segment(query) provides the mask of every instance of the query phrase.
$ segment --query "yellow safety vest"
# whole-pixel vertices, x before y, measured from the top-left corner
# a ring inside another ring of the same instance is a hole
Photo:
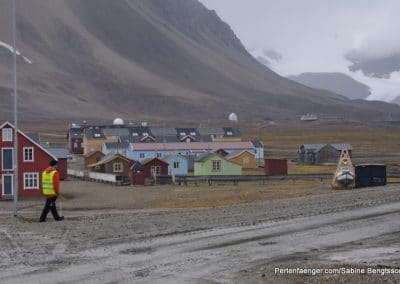
[[[56,195],[53,183],[53,178],[55,174],[58,171],[54,170],[50,172],[48,172],[44,171],[42,174],[42,186],[43,194],[46,196],[52,195]]]

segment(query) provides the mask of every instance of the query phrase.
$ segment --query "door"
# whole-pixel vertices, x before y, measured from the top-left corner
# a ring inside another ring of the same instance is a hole
[[[12,196],[13,194],[13,175],[11,174],[4,174],[2,177],[2,195],[5,196]]]

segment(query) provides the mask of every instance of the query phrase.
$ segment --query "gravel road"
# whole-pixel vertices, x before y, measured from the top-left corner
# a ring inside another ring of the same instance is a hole
[[[66,221],[59,222],[36,223],[36,218],[26,213],[23,218],[12,218],[0,214],[0,279],[1,283],[153,283],[266,283],[272,280],[302,282],[305,276],[275,275],[274,268],[277,264],[289,267],[303,265],[308,267],[321,266],[354,265],[399,267],[398,255],[400,251],[400,196],[397,185],[348,191],[332,191],[324,194],[295,198],[281,199],[226,207],[198,209],[65,211]],[[386,276],[389,280],[400,279],[398,274]],[[341,281],[353,276],[340,274]],[[365,278],[367,282],[377,279]]]

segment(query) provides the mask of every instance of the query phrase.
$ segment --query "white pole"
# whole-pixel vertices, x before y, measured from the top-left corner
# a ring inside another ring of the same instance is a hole
[[[17,214],[18,202],[18,136],[17,103],[17,75],[16,54],[17,50],[16,49],[16,0],[12,0],[13,4],[12,6],[13,30],[13,77],[14,99],[14,147],[13,154],[14,172],[13,176],[14,180],[13,184],[14,188],[13,201],[13,214],[16,218]]]

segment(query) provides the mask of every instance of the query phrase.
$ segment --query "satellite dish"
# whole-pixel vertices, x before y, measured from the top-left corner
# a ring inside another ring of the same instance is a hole
[[[124,121],[120,118],[116,118],[115,120],[114,118],[113,125],[123,125],[124,123]]]
[[[238,117],[236,113],[231,113],[229,116],[229,120],[232,121],[238,121]]]

